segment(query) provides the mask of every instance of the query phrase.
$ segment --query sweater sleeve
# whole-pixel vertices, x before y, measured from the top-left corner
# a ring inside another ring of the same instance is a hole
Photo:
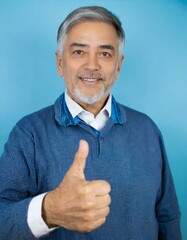
[[[180,212],[176,194],[174,185],[166,153],[162,136],[160,137],[160,141],[162,160],[162,181],[160,189],[160,196],[157,202],[156,209],[156,214],[158,222],[159,230],[159,240],[180,240],[182,239],[180,227]]]
[[[34,142],[31,136],[24,131],[17,125],[16,126],[11,133],[8,141],[5,146],[4,151],[0,159],[0,239],[7,239],[11,240],[18,239],[25,239],[29,240],[31,239],[35,239],[27,223],[27,217],[28,207],[33,197],[37,194],[37,190],[36,171],[34,164]]]

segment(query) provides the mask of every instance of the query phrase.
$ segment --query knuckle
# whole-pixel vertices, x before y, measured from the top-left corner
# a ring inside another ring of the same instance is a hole
[[[81,205],[83,210],[88,210],[94,208],[94,200],[95,198],[90,191],[91,190],[87,187],[83,188],[80,192],[79,198],[80,204]]]
[[[94,208],[94,202],[90,199],[87,197],[82,197],[81,199],[80,197],[79,204],[81,207],[82,211],[86,211],[90,210]]]
[[[95,216],[94,212],[89,212],[85,214],[83,218],[83,220],[87,223],[93,220],[94,220]]]
[[[111,191],[111,187],[109,183],[106,181],[105,180],[105,184],[108,191],[109,193]]]
[[[103,180],[100,181],[100,182],[103,189],[105,189],[105,191],[109,193],[111,191],[111,187],[109,183],[107,181]]]
[[[106,209],[106,215],[107,217],[110,212],[110,208],[108,206]]]
[[[85,206],[84,206],[86,210],[91,209],[94,207],[94,203],[91,201],[86,201]]]
[[[90,194],[90,189],[89,185],[85,184],[87,185],[82,186],[81,190],[80,188],[80,193],[82,196],[86,196]]]
[[[112,204],[111,203],[111,197],[108,193],[108,205]]]
[[[105,208],[102,212],[102,215],[100,215],[104,218],[105,218],[109,215],[110,211],[109,207]]]
[[[95,212],[91,212],[88,214],[89,220],[94,220],[96,216]]]

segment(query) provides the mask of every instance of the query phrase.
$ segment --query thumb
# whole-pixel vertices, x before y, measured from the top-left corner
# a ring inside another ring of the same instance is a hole
[[[84,171],[89,150],[89,146],[87,142],[84,140],[80,140],[79,145],[79,147],[75,155],[74,161],[70,169],[72,174],[73,172],[74,174],[79,176],[80,178],[80,176],[84,178]]]

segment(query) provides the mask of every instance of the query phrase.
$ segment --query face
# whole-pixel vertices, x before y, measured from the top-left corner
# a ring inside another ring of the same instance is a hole
[[[109,24],[98,22],[84,22],[76,25],[69,31],[66,42],[65,41],[62,56],[56,53],[58,71],[59,75],[63,77],[67,88],[67,92],[70,97],[85,108],[89,105],[94,105],[99,111],[108,97],[109,92],[113,84],[118,77],[123,59],[123,56],[119,59],[118,50],[118,38],[115,30],[113,26]]]

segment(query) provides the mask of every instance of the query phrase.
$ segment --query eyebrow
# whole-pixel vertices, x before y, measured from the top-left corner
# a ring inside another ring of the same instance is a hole
[[[104,49],[108,49],[114,51],[115,51],[115,48],[111,45],[100,45],[99,48]]]
[[[76,43],[73,43],[69,46],[72,47],[88,47],[88,45],[86,44],[78,43],[74,42]]]
[[[105,44],[103,45],[99,45],[98,49],[99,48],[101,49],[105,49],[112,50],[114,52],[115,52],[115,48],[111,45]],[[89,45],[87,44],[74,42],[74,43],[71,44],[70,47],[89,47]]]

